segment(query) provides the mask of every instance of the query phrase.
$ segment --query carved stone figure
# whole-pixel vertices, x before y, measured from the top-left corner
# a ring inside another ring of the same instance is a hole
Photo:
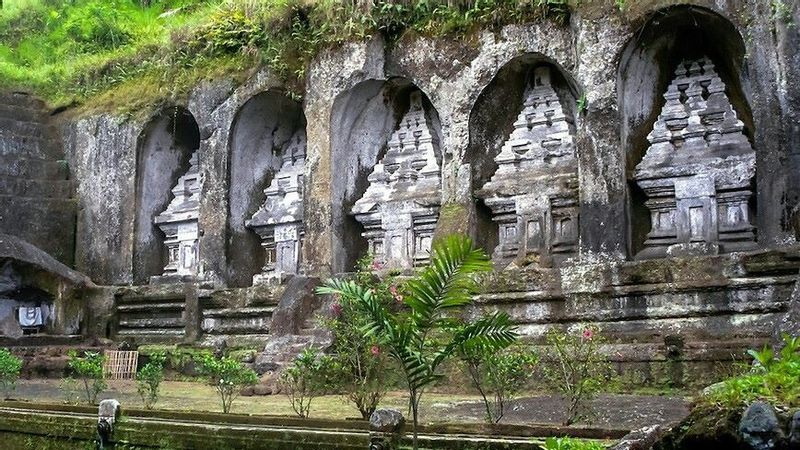
[[[174,197],[165,210],[154,219],[154,223],[164,232],[165,236],[164,244],[167,248],[168,258],[162,277],[173,277],[196,276],[199,264],[198,227],[200,194],[202,186],[202,181],[198,166],[197,150],[191,156],[187,172],[179,178],[175,186],[171,191]]]
[[[386,154],[375,166],[368,178],[369,185],[365,193],[353,206],[352,213],[365,229],[363,236],[369,241],[369,250],[378,261],[383,261],[387,268],[407,269],[426,263],[429,259],[432,237],[441,204],[441,177],[438,156],[438,142],[422,104],[421,91],[411,93],[409,110],[402,119],[399,126],[390,137]]]
[[[578,200],[577,160],[575,154],[573,120],[563,108],[560,100],[552,85],[550,67],[541,66],[534,69],[532,82],[526,91],[522,110],[514,124],[514,129],[495,158],[498,168],[494,175],[477,193],[492,211],[492,220],[498,224],[498,244],[493,253],[493,259],[497,265],[506,265],[515,258],[532,259],[545,266],[573,255],[576,251],[579,213]]]
[[[297,274],[300,266],[304,232],[303,219],[303,175],[306,151],[306,140],[304,131],[297,131],[282,153],[282,165],[265,191],[266,199],[260,208],[245,224],[259,235],[266,253],[265,263],[261,272],[253,277],[253,284],[281,282],[286,275]]]
[[[710,59],[705,57],[698,60],[684,61],[679,65],[664,97],[666,102],[647,139],[651,144],[641,162],[636,166],[634,178],[648,198],[645,203],[651,214],[651,230],[637,258],[707,254],[745,250],[755,247],[755,229],[751,224],[748,204],[752,193],[751,183],[755,173],[755,152],[743,131],[744,125],[738,118],[725,92],[725,85],[716,72]]]

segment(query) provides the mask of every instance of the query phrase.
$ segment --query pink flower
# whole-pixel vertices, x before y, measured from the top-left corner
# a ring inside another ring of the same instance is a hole
[[[582,334],[582,337],[587,340],[591,340],[593,336],[593,331],[589,328],[585,328]]]
[[[391,285],[389,288],[390,293],[394,296],[397,296],[398,294],[398,289],[396,285]]]
[[[381,270],[383,267],[381,262],[377,260],[374,260],[372,264],[372,270]]]
[[[402,303],[404,298],[402,295],[398,294],[399,295],[395,295],[394,297],[397,303]]]
[[[332,313],[334,317],[340,317],[342,313],[343,309],[341,304],[337,302],[336,302],[331,305],[331,313]]]
[[[370,350],[370,351],[373,356],[379,356],[381,351],[379,346],[375,345],[373,345]]]
[[[403,295],[399,293],[399,291],[396,285],[392,285],[389,289],[390,293],[394,298],[397,303],[402,303],[403,299]]]

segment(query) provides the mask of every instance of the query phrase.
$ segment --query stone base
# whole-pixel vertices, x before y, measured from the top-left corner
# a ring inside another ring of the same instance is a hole
[[[154,285],[173,284],[186,283],[190,283],[198,281],[196,276],[192,275],[188,275],[168,274],[169,275],[151,276],[149,284]]]
[[[692,243],[683,243],[671,245],[666,249],[666,255],[669,257],[705,256],[712,256],[720,254],[720,246],[718,243],[700,242],[694,242]]]

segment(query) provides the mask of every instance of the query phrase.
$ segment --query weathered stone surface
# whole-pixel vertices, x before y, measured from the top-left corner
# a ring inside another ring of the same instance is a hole
[[[790,448],[800,448],[800,411],[796,411],[792,416],[790,423],[788,440],[789,442]]]
[[[541,263],[554,257],[561,259],[575,255],[578,236],[578,215],[577,162],[574,143],[574,119],[565,113],[551,79],[551,66],[539,66],[533,70],[531,84],[525,96],[523,107],[514,124],[514,130],[495,159],[498,169],[489,181],[477,192],[492,210],[492,220],[498,224],[500,241],[493,254],[493,259],[500,264],[506,264],[515,258],[533,257]]]
[[[695,254],[715,254],[720,251],[734,251],[753,248],[755,237],[749,216],[750,183],[755,174],[756,159],[755,152],[743,132],[744,124],[738,118],[725,92],[725,86],[708,56],[697,60],[682,61],[675,72],[675,77],[664,95],[666,102],[648,137],[651,144],[642,160],[636,167],[635,180],[648,196],[646,206],[651,210],[651,230],[639,257],[672,256],[683,256]]]
[[[370,430],[375,431],[392,433],[401,431],[405,424],[405,419],[401,412],[393,409],[376,409],[369,418],[370,426]]]
[[[645,427],[634,431],[633,431],[621,439],[620,442],[609,448],[609,450],[650,450],[653,446],[663,434],[665,430],[659,425]]]
[[[306,149],[305,130],[296,132],[282,153],[282,166],[264,193],[266,197],[264,203],[245,225],[259,234],[266,256],[261,272],[253,277],[253,284],[281,282],[285,277],[299,274],[304,231],[303,222],[303,181]]]
[[[388,269],[408,269],[427,263],[440,206],[441,175],[440,170],[438,141],[422,102],[422,92],[413,92],[410,97],[409,109],[388,141],[386,154],[375,166],[368,178],[369,186],[364,194],[353,206],[352,213],[365,229],[363,235],[368,241],[368,251]]]
[[[754,450],[773,450],[783,435],[782,431],[774,410],[770,405],[764,402],[758,401],[753,403],[748,407],[743,415],[739,424],[739,430],[744,441]]]
[[[189,159],[189,169],[178,179],[176,184],[171,191],[174,196],[168,205],[166,210],[154,218],[154,222],[161,230],[165,236],[164,244],[167,248],[167,262],[162,276],[167,278],[176,277],[193,277],[198,274],[199,258],[199,249],[198,245],[199,233],[198,223],[199,215],[200,195],[202,188],[202,179],[198,165],[196,150]]]

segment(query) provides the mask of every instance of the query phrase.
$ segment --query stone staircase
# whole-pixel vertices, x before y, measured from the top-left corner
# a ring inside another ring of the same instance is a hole
[[[63,147],[56,128],[51,124],[48,109],[43,102],[28,94],[15,92],[0,92],[0,231],[22,238],[41,248],[63,263],[72,266],[74,261],[74,249],[77,205],[74,195],[74,183],[69,178],[69,168],[64,158]]]
[[[175,343],[183,340],[185,336],[185,293],[182,285],[162,285],[152,289],[148,286],[126,289],[119,292],[116,298],[116,307],[118,320],[116,334],[117,341],[129,340],[138,344]]]

